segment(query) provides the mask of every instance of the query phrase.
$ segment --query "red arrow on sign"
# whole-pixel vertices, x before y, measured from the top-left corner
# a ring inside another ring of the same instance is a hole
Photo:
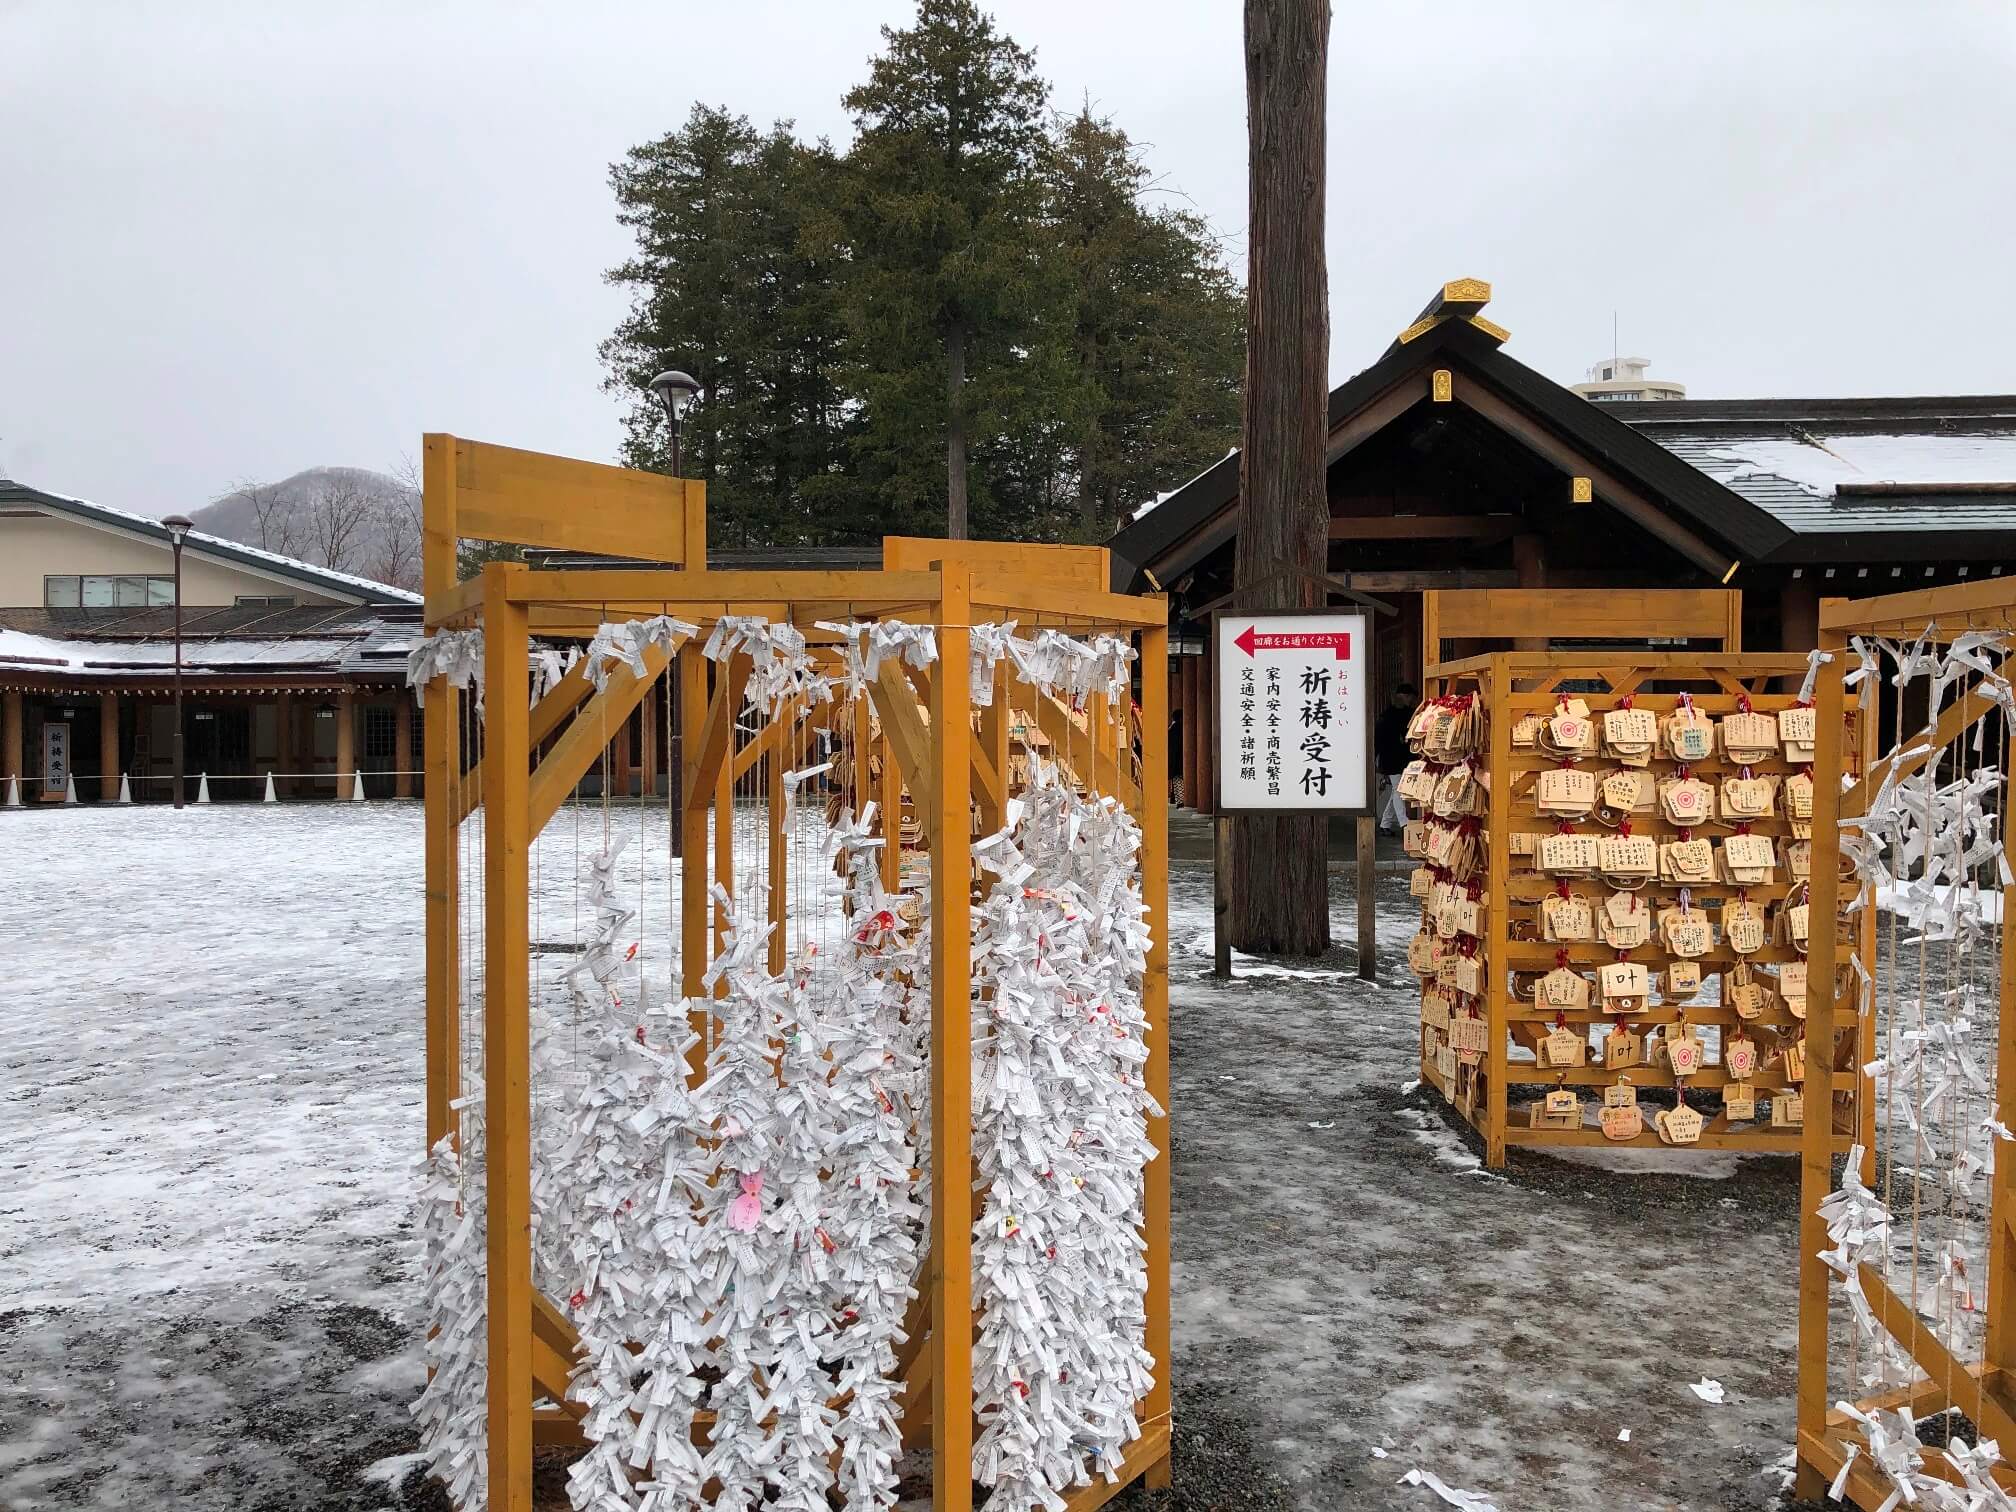
[[[1350,655],[1350,632],[1260,633],[1255,626],[1248,625],[1234,640],[1234,644],[1246,654],[1253,657],[1259,649],[1281,649],[1334,648],[1336,660],[1348,660]]]

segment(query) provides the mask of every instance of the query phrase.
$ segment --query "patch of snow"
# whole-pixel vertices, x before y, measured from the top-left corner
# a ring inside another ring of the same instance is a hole
[[[1725,1389],[1720,1382],[1704,1376],[1700,1381],[1689,1386],[1689,1390],[1703,1402],[1713,1405],[1722,1405],[1725,1401]]]
[[[1775,475],[1816,497],[1832,498],[1841,483],[1971,484],[2016,481],[2016,433],[1971,434],[1831,435],[1820,437],[1817,445],[1789,439],[1749,438],[1706,454],[1709,460],[1729,467],[1719,475],[1730,480]]]
[[[389,1490],[396,1492],[413,1469],[426,1463],[427,1457],[425,1453],[415,1452],[385,1457],[367,1466],[360,1472],[361,1478],[368,1482],[385,1486]]]
[[[1544,1153],[1551,1158],[1613,1174],[1665,1174],[1707,1180],[1726,1180],[1737,1175],[1746,1156],[1735,1152],[1680,1149],[1559,1145],[1545,1148]]]
[[[1433,1114],[1416,1109],[1398,1109],[1394,1116],[1407,1126],[1412,1137],[1434,1153],[1436,1163],[1462,1175],[1475,1175],[1502,1182],[1507,1178],[1485,1169],[1481,1159],[1470,1151],[1455,1131]]]

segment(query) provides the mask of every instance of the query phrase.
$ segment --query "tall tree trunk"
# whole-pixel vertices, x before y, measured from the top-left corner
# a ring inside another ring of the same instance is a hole
[[[1325,451],[1328,322],[1324,230],[1328,0],[1244,0],[1249,132],[1248,333],[1235,592],[1237,605],[1248,610],[1313,609],[1324,601],[1318,578],[1328,562]],[[1231,895],[1233,941],[1241,950],[1316,955],[1328,948],[1327,819],[1317,815],[1280,815],[1235,820]]]
[[[969,535],[966,440],[963,389],[965,375],[965,331],[956,321],[949,325],[946,335],[948,412],[947,419],[947,462],[948,484],[947,537],[956,540],[966,539]]]

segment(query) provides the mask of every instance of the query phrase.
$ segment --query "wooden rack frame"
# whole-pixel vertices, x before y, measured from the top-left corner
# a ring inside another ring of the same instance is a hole
[[[484,1038],[489,1311],[489,1498],[495,1512],[531,1512],[533,1446],[581,1442],[565,1400],[575,1341],[572,1325],[531,1280],[529,848],[654,681],[669,677],[679,701],[683,745],[681,935],[683,991],[696,998],[711,953],[709,881],[732,885],[728,845],[707,858],[709,819],[730,796],[735,766],[778,756],[733,751],[733,725],[748,667],[745,657],[715,669],[699,650],[708,626],[726,613],[794,623],[817,644],[816,620],[892,618],[935,626],[941,661],[921,675],[886,664],[872,696],[881,729],[882,812],[896,814],[906,791],[932,840],[931,1209],[924,1274],[903,1361],[906,1436],[933,1448],[936,1512],[969,1512],[972,1505],[971,1081],[971,810],[998,827],[1009,791],[1009,724],[1025,716],[1061,747],[1076,733],[1089,767],[1079,778],[1126,803],[1143,831],[1143,890],[1153,932],[1144,984],[1148,1092],[1169,1108],[1166,598],[1108,593],[1103,550],[892,539],[881,572],[709,572],[703,488],[700,484],[430,435],[425,440],[425,568],[427,629],[481,628],[485,636],[481,763],[467,763],[458,747],[458,696],[440,679],[427,688],[427,1141],[455,1132],[459,1089],[456,830],[476,805],[453,797],[479,784],[485,838]],[[1123,752],[1096,698],[1084,729],[1059,704],[1003,675],[993,707],[974,710],[966,670],[975,619],[1129,637],[1139,647],[1141,748]],[[1139,1408],[1144,1435],[1129,1447],[1119,1478],[1066,1493],[1071,1512],[1090,1512],[1136,1480],[1167,1486],[1171,1437],[1169,1124],[1166,1112],[1148,1123],[1155,1154],[1145,1172],[1147,1347],[1156,1360],[1153,1387]],[[532,706],[529,657],[534,638],[587,638],[605,621],[668,613],[701,625],[702,634],[675,654],[648,656],[646,677],[619,668],[598,693],[578,668]],[[678,562],[677,570],[532,571],[498,562],[458,583],[454,548],[464,535]]]
[[[1953,1406],[1971,1418],[1981,1436],[2016,1446],[2016,1156],[2004,1141],[1992,1140],[1984,1345],[1979,1360],[1957,1360],[1921,1317],[1868,1265],[1859,1268],[1859,1283],[1884,1327],[1923,1374],[1916,1384],[1856,1402],[1860,1412],[1906,1406],[1919,1418]],[[1839,1277],[1818,1258],[1829,1242],[1818,1208],[1835,1187],[1833,1150],[1811,1130],[1803,1146],[1799,1242],[1800,1309],[1795,1495],[1818,1499],[1842,1468],[1850,1445],[1862,1444],[1858,1423],[1836,1407],[1830,1384],[1829,1300]],[[1841,653],[1851,637],[1881,636],[1910,641],[1936,627],[1932,638],[1945,643],[1969,629],[2016,631],[2016,578],[2004,578],[1858,600],[1824,600],[1820,612],[1820,645],[1837,654],[1819,675],[1819,773],[1841,768],[1837,753],[1827,750],[1828,731],[1843,728],[1837,713],[1852,699],[1842,683],[1851,658]],[[1816,782],[1813,912],[1839,905],[1845,884],[1838,882],[1841,825],[1851,830],[1888,768],[1875,760],[1875,721],[1865,721],[1863,775],[1843,792],[1836,783]],[[1998,981],[1999,1023],[1995,1076],[1996,1117],[2007,1124],[2016,1114],[2016,934],[2004,926]],[[1928,735],[1912,741],[1930,749],[1909,759],[1914,769],[1963,744],[1995,706],[1963,688]],[[1809,1031],[1823,1034],[1856,1006],[1856,988],[1841,984],[1816,940],[1811,969]],[[1853,1505],[1870,1512],[1886,1504],[1895,1487],[1858,1455],[1842,1488]],[[1822,1094],[1847,1075],[1859,1089],[1867,1084],[1859,1072],[1809,1064],[1808,1081]],[[2016,796],[2005,761],[2001,836],[2007,844],[2016,821]],[[1865,909],[1860,947],[1874,975],[1875,910]],[[1928,1473],[1955,1478],[1942,1449],[1927,1447],[1923,1457]],[[1875,1139],[1864,1136],[1863,1180],[1875,1180]],[[2002,888],[2003,920],[2016,919],[2016,887]],[[1994,1474],[2005,1490],[2016,1490],[2016,1469],[2005,1463]],[[1845,960],[1848,946],[1825,944],[1833,960]],[[1874,1057],[1873,1023],[1863,1060]]]
[[[1443,640],[1510,639],[1531,650],[1557,639],[1624,641],[1663,638],[1718,642],[1720,652],[1731,655],[1742,650],[1742,593],[1725,589],[1629,589],[1490,588],[1429,590],[1423,593],[1421,633],[1424,674],[1443,660]]]
[[[1803,656],[1705,653],[1497,652],[1432,666],[1425,677],[1427,698],[1466,691],[1483,699],[1488,745],[1481,757],[1488,787],[1484,868],[1485,934],[1480,938],[1489,1042],[1476,1074],[1482,1078],[1482,1094],[1460,1095],[1423,1045],[1422,1074],[1481,1133],[1490,1167],[1503,1166],[1508,1145],[1666,1147],[1650,1128],[1629,1141],[1613,1141],[1595,1128],[1557,1129],[1513,1126],[1507,1114],[1511,1084],[1595,1088],[1626,1080],[1636,1087],[1672,1087],[1675,1079],[1666,1067],[1547,1069],[1509,1059],[1509,1039],[1533,1045],[1556,1015],[1512,994],[1511,973],[1544,973],[1564,947],[1572,964],[1586,967],[1617,958],[1603,943],[1560,946],[1540,939],[1537,922],[1514,937],[1514,915],[1524,923],[1555,882],[1510,853],[1513,832],[1550,830],[1556,821],[1536,811],[1531,783],[1555,758],[1512,746],[1512,728],[1521,715],[1554,713],[1557,691],[1583,697],[1596,717],[1628,693],[1637,707],[1668,715],[1685,689],[1697,707],[1714,717],[1737,709],[1740,696],[1762,713],[1792,705],[1795,694],[1766,690],[1805,673]],[[1653,1005],[1630,1016],[1634,1027],[1676,1022],[1792,1032],[1797,1025],[1782,1007],[1757,1020],[1743,1021],[1718,992],[1716,1004]],[[1803,1148],[1801,1131],[1737,1128],[1718,1110],[1692,1148],[1792,1152]],[[1830,1104],[1808,1094],[1807,1128],[1819,1123],[1830,1149],[1845,1150],[1855,1137],[1856,1120],[1838,1108],[1831,1121],[1819,1112]],[[1700,960],[1704,985],[1738,960],[1720,943]],[[1686,1081],[1691,1090],[1716,1091],[1731,1079],[1718,1067],[1706,1067]],[[1669,838],[1676,830],[1661,814],[1633,819],[1635,832]],[[1865,1034],[1837,1041],[1836,1059],[1854,1065],[1867,1047]],[[1797,958],[1790,948],[1771,944],[1745,958],[1762,966]],[[1613,1015],[1594,1007],[1565,1015],[1575,1028],[1608,1021]],[[1790,825],[1783,815],[1753,823],[1753,831],[1785,839]],[[1790,888],[1786,881],[1746,889],[1758,901],[1780,900]],[[1725,883],[1691,888],[1702,900],[1729,898],[1740,890]],[[1747,1079],[1763,1093],[1783,1087],[1782,1078],[1766,1073],[1760,1057],[1759,1073]],[[1630,956],[1657,969],[1663,959],[1656,938]],[[1693,764],[1697,774],[1713,779],[1730,771],[1721,757]],[[1813,917],[1821,919],[1818,853],[1815,847]],[[1585,881],[1574,888],[1601,897],[1605,884]],[[1816,838],[1824,823],[1817,798],[1813,829]],[[1807,1056],[1809,1081],[1820,1055]],[[1807,1034],[1817,1033],[1809,1011]]]

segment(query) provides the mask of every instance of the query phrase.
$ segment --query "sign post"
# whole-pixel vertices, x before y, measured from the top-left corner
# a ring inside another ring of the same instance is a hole
[[[1220,833],[1215,855],[1217,975],[1229,976],[1229,818],[1272,813],[1315,813],[1371,820],[1376,795],[1372,773],[1371,620],[1365,609],[1220,614],[1214,616],[1214,808]],[[1364,885],[1365,858],[1360,856],[1360,974],[1371,972],[1366,945],[1373,890]],[[1366,823],[1359,824],[1359,845],[1364,848]]]

